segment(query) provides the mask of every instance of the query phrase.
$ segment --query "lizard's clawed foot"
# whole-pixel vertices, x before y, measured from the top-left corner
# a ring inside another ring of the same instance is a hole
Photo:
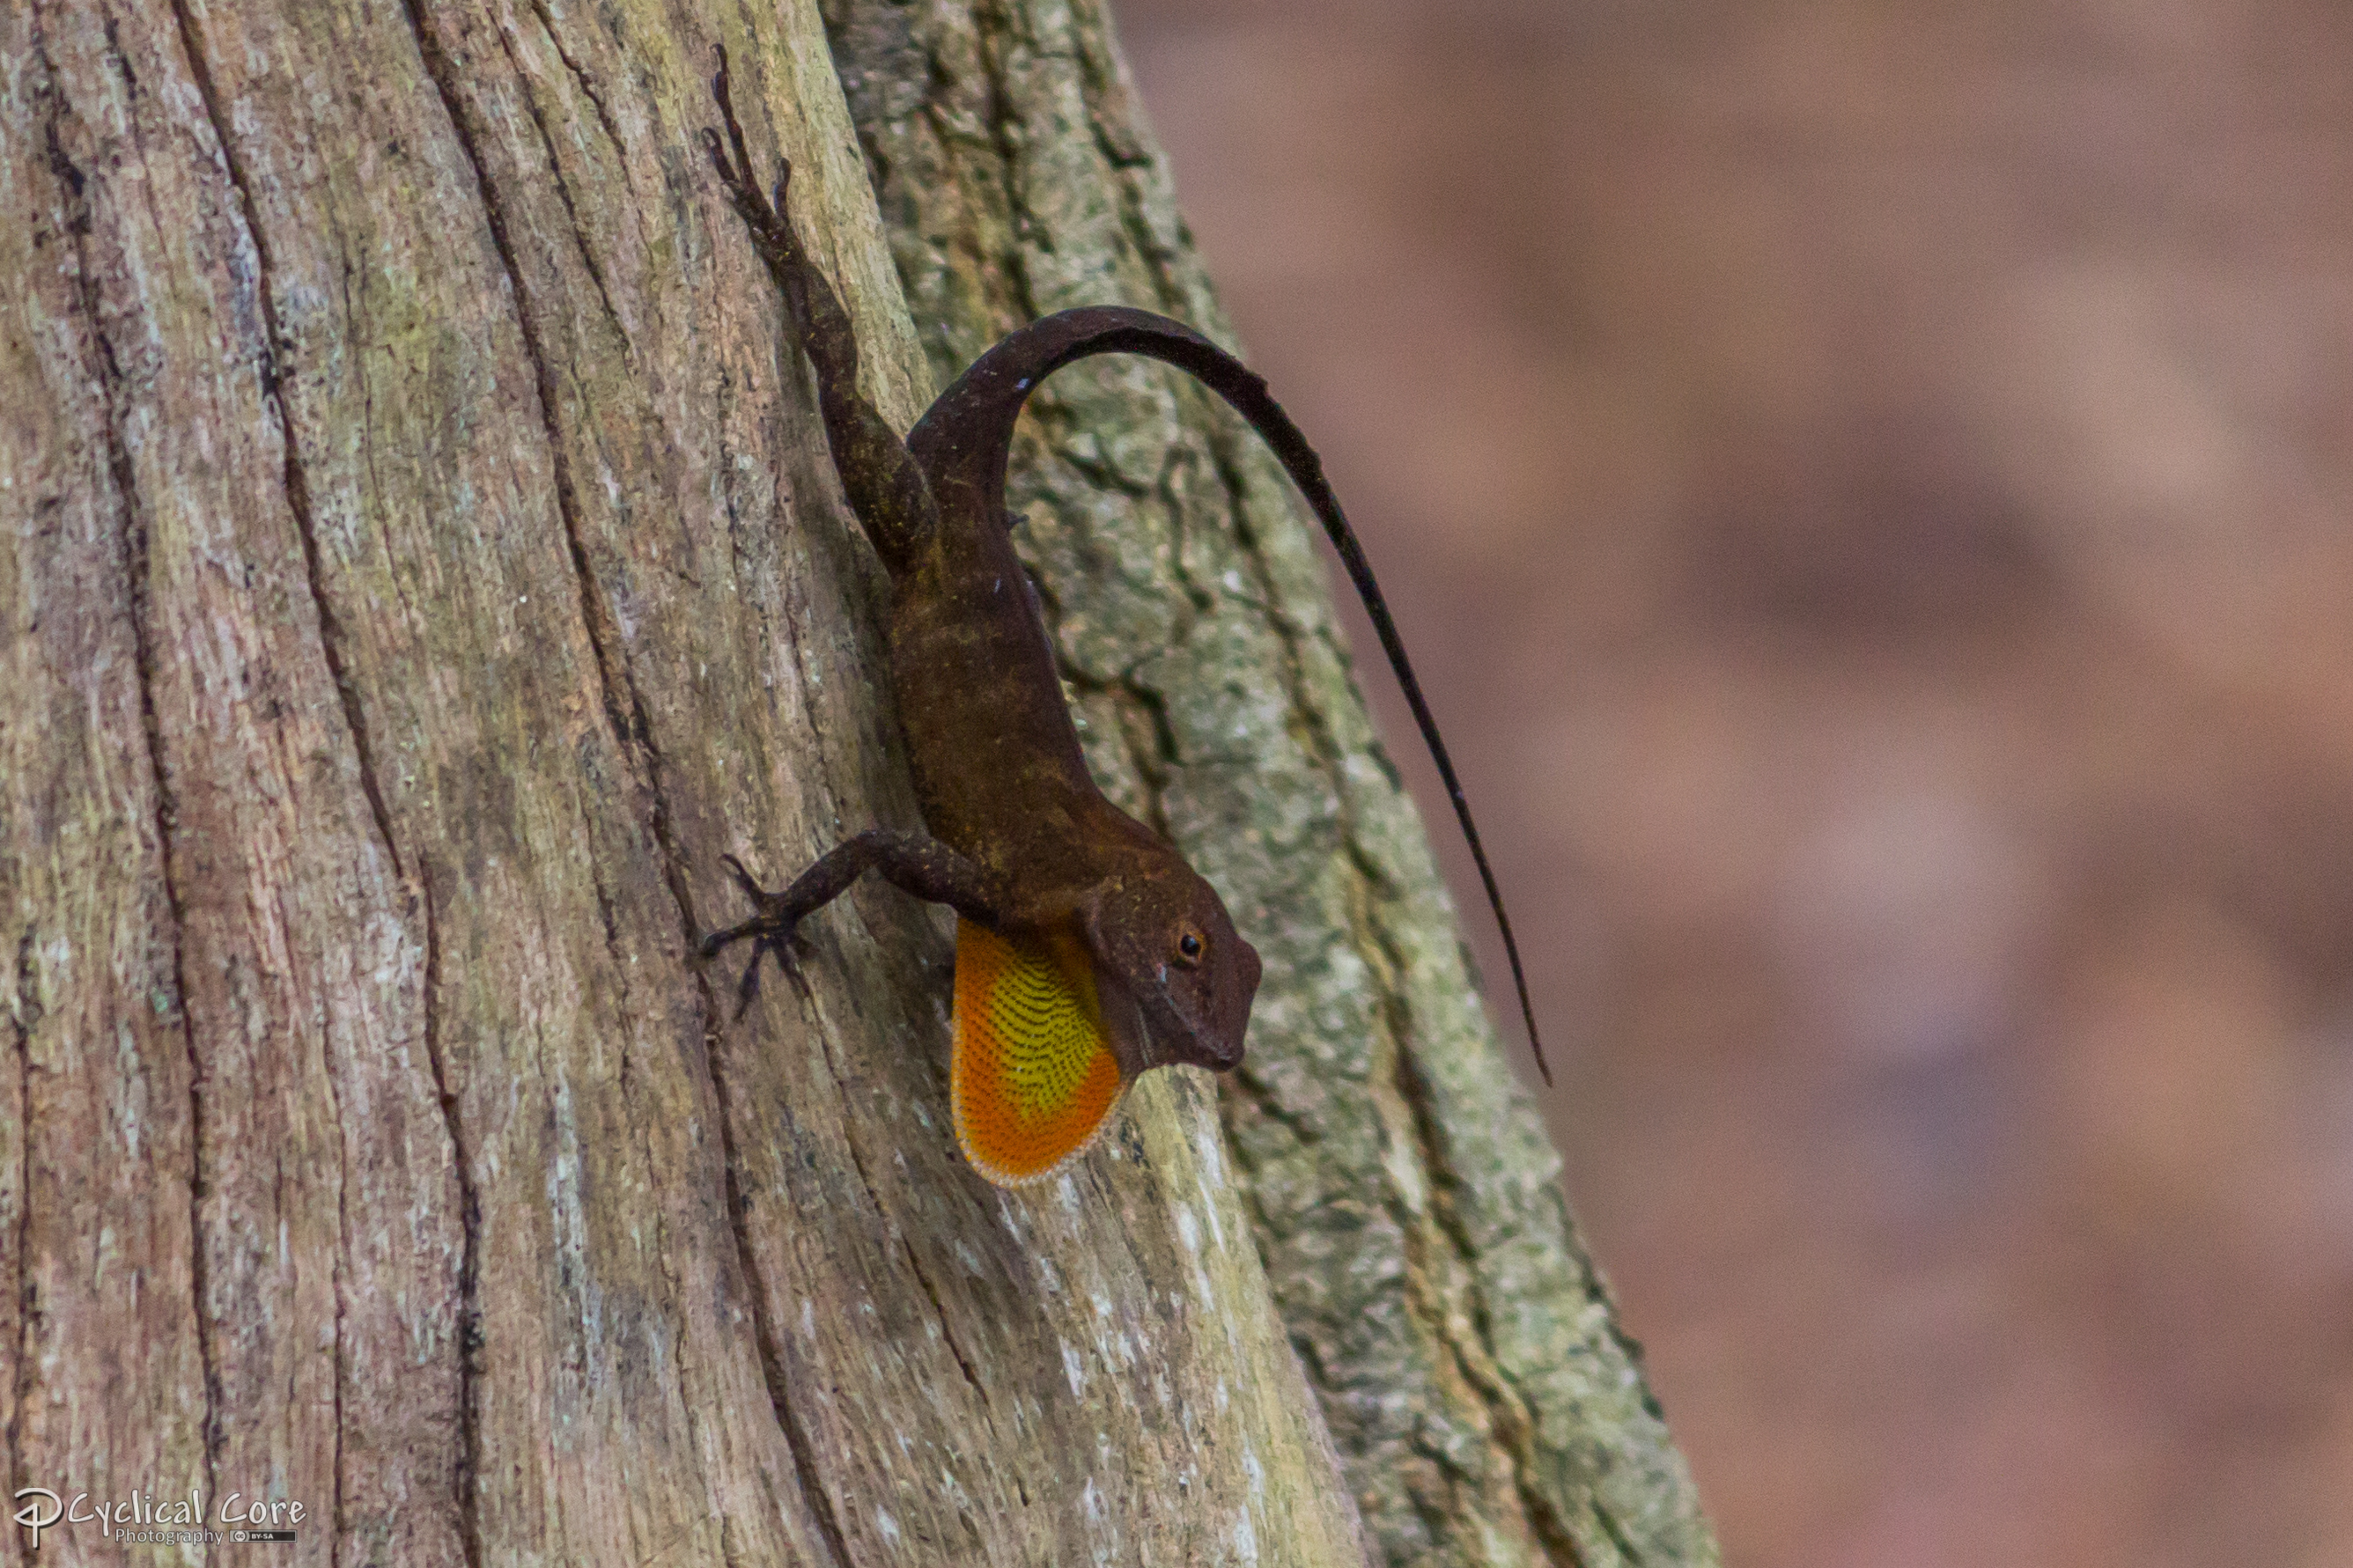
[[[728,853],[722,858],[760,912],[749,921],[705,937],[700,945],[701,957],[707,962],[738,941],[749,940],[754,945],[737,989],[738,1005],[734,1017],[739,1023],[756,995],[763,958],[773,954],[781,972],[792,973],[798,913],[784,909],[784,893],[764,889],[736,858]]]
[[[712,80],[712,89],[723,116],[727,138],[723,143],[718,132],[705,127],[701,137],[722,184],[772,269],[789,266],[798,259],[795,238],[785,216],[791,170],[789,161],[780,159],[772,198],[760,193],[745,138],[733,110],[724,48],[718,52],[718,69]]]

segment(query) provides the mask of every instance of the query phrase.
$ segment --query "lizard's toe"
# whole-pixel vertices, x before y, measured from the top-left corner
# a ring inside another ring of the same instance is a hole
[[[738,985],[735,1021],[740,1023],[757,994],[763,960],[773,955],[780,972],[789,975],[793,973],[793,950],[798,939],[787,926],[781,931],[762,931],[754,937],[754,948]]]

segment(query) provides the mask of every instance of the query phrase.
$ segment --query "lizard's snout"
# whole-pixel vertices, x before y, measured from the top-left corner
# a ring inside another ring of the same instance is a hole
[[[1213,988],[1212,1013],[1206,1034],[1208,1048],[1205,1065],[1218,1071],[1232,1070],[1243,1059],[1249,1016],[1264,968],[1253,946],[1236,936],[1230,944],[1230,956]]]

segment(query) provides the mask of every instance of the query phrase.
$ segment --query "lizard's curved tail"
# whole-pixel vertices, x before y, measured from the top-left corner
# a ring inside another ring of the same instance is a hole
[[[1537,1031],[1519,950],[1494,877],[1458,776],[1361,545],[1325,479],[1318,456],[1257,374],[1201,334],[1174,320],[1126,307],[1092,307],[1064,311],[1019,329],[990,349],[942,394],[908,437],[908,446],[925,472],[943,513],[1002,516],[1004,480],[1015,421],[1026,398],[1049,374],[1077,360],[1104,353],[1138,353],[1185,371],[1231,405],[1272,449],[1322,524],[1359,595],[1443,781],[1480,874],[1504,943],[1532,1050],[1546,1084],[1552,1081]]]

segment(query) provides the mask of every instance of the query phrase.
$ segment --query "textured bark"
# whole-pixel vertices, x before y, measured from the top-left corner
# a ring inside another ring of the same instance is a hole
[[[781,353],[775,300],[695,148],[713,45],[728,44],[754,144],[791,154],[801,221],[858,319],[874,397],[903,425],[929,390],[896,275],[911,277],[948,363],[1003,321],[1133,273],[1142,299],[1213,321],[1097,26],[1034,42],[914,12],[940,47],[900,51],[944,97],[870,130],[872,149],[934,124],[950,237],[903,227],[895,270],[815,11],[404,0],[48,0],[0,14],[0,900],[10,1042],[0,1087],[0,1419],[16,1488],[301,1500],[300,1562],[1349,1562],[1362,1556],[1353,1489],[1391,1552],[1608,1557],[1612,1531],[1655,1558],[1699,1543],[1685,1487],[1569,1238],[1544,1142],[1487,1040],[1410,814],[1377,762],[1323,616],[1315,567],[1262,465],[1155,378],[1118,370],[1054,401],[1037,529],[1099,763],[1183,839],[1286,974],[1261,1003],[1261,1069],[1226,1101],[1198,1074],[1155,1074],[1105,1150],[1055,1188],[1008,1196],[963,1166],[945,1128],[946,921],[875,888],[817,921],[801,973],[730,1027],[724,981],[687,962],[694,933],[735,913],[722,850],[778,875],[859,826],[913,820],[892,721],[876,688],[878,572],[839,503],[801,361]],[[119,1552],[85,1525],[43,1542],[70,1561]],[[1062,252],[1012,227],[1075,225]],[[1343,1485],[1324,1416],[1355,1456]]]

